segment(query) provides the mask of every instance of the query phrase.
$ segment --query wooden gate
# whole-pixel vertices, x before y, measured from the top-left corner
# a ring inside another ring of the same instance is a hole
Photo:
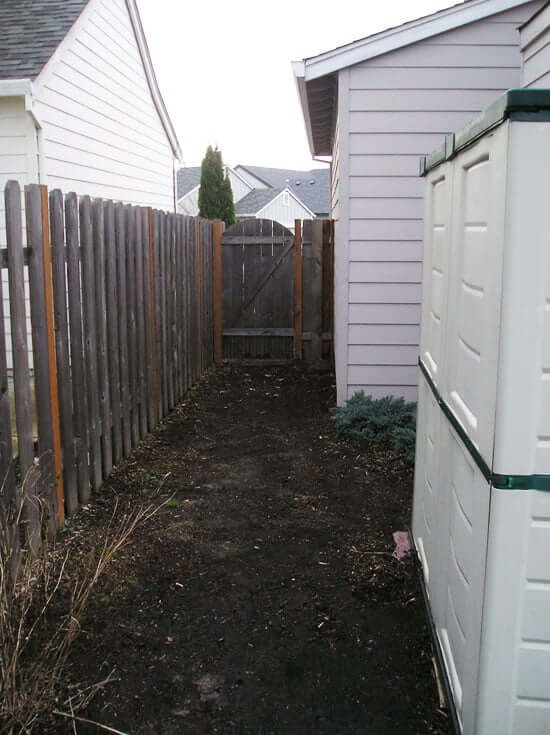
[[[224,359],[278,360],[305,359],[311,362],[332,364],[333,262],[333,224],[331,220],[295,221],[295,235],[280,224],[271,220],[251,219],[238,223],[227,230],[222,236],[223,308],[223,355]]]

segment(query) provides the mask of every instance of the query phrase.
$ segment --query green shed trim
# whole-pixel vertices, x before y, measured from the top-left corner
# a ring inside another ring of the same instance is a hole
[[[419,358],[419,365],[422,373],[437,403],[472,458],[488,482],[496,489],[515,490],[532,490],[550,492],[550,475],[535,474],[531,475],[519,475],[494,473],[466,432],[451,408],[441,395],[421,358]]]
[[[446,136],[443,144],[431,154],[420,159],[420,175],[424,175],[445,161],[451,160],[462,150],[472,145],[487,133],[507,120],[529,122],[550,122],[550,89],[511,89],[498,99],[477,117],[471,121],[457,133]]]

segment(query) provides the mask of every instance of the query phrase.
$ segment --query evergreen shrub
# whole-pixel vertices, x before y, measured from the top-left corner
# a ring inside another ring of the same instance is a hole
[[[406,402],[402,397],[387,396],[380,399],[375,399],[371,396],[365,395],[364,390],[354,394],[346,403],[344,407],[332,409],[332,417],[338,433],[365,443],[390,446],[410,466],[414,465],[415,451],[415,420],[416,404]]]

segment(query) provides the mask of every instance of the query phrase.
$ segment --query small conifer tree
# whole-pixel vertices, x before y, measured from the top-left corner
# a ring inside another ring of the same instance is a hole
[[[232,190],[228,176],[224,174],[224,170],[221,152],[216,148],[209,146],[201,165],[201,175],[199,193],[199,216],[209,219],[222,219],[228,227],[235,223],[235,211]]]

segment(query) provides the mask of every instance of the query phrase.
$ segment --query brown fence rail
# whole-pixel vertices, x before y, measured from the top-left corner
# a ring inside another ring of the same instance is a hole
[[[20,186],[12,180],[5,188],[7,250],[2,251],[0,266],[8,271],[9,310],[0,284],[0,507],[15,544],[22,526],[28,539],[40,540],[38,498],[45,500],[51,526],[58,526],[91,497],[117,464],[171,409],[214,361],[214,232],[221,233],[220,223],[133,206],[52,191],[37,185],[26,186],[23,207]],[[19,506],[26,508],[22,524],[16,523]],[[6,325],[10,325],[11,351],[7,345]],[[28,305],[30,309],[31,337],[28,341]],[[26,248],[23,227],[23,209],[26,228]],[[21,504],[22,493],[28,501]]]

